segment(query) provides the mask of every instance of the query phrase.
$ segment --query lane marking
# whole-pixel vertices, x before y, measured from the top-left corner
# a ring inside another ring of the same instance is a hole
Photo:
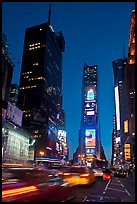
[[[100,199],[101,201],[103,198],[103,196],[101,196]]]
[[[125,191],[117,189],[112,188],[108,188],[108,189],[118,191],[127,193]]]
[[[129,196],[131,196],[131,195],[127,190],[122,183],[118,180],[118,181],[124,189]]]
[[[126,188],[125,190],[130,197],[131,195],[127,190]]]
[[[105,192],[107,190],[108,186],[111,181],[112,180],[109,180],[105,188]]]
[[[86,196],[82,202],[86,202],[85,201],[87,198],[87,196]]]
[[[124,186],[121,182],[121,185],[124,189]]]

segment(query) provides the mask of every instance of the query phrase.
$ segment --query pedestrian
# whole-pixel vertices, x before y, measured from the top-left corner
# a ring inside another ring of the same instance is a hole
[[[128,176],[130,176],[130,169],[128,169]]]
[[[130,177],[133,177],[133,170],[131,168],[130,173]]]

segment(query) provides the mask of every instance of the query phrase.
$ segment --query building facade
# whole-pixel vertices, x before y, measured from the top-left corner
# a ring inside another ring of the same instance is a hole
[[[3,32],[2,35],[2,135],[4,135],[4,130],[6,126],[6,117],[7,107],[10,97],[10,89],[13,73],[14,65],[8,55],[8,48],[7,37]]]
[[[10,89],[13,73],[14,68],[14,64],[13,63],[9,57],[8,52],[8,48],[7,37],[3,32],[2,35],[2,151],[3,153],[4,146],[4,142],[6,138],[5,135],[7,124],[6,118],[7,114],[7,110],[8,104],[10,97]]]
[[[116,142],[116,148],[114,152],[113,151],[114,155],[115,153],[113,162],[119,164],[121,161],[121,132],[120,134],[121,129],[122,119],[121,112],[122,102],[121,98],[122,92],[123,79],[124,73],[126,66],[127,62],[127,58],[123,57],[125,58],[118,59],[113,61],[112,63],[114,75],[114,89],[115,107],[115,117],[113,121],[113,127],[114,129],[113,136],[117,138],[113,138]]]
[[[10,103],[14,105],[16,105],[18,98],[18,84],[11,84],[10,93]]]
[[[62,108],[62,54],[64,51],[65,43],[63,35],[61,31],[59,33],[55,33],[49,21],[46,23],[41,24],[26,29],[25,34],[24,46],[20,79],[18,100],[17,104],[19,108],[23,111],[23,127],[31,133],[31,137],[36,139],[35,153],[35,157],[40,157],[39,152],[42,151],[44,152],[44,156],[59,157],[59,153],[55,147],[59,145],[59,141],[57,137],[57,127],[60,122],[59,111],[58,107]]]
[[[115,103],[116,111],[116,156],[115,163],[119,165],[125,165],[129,166],[129,164],[135,164],[135,10],[133,10],[131,16],[130,29],[128,45],[128,56],[127,58],[119,59],[119,63],[118,64],[118,60],[112,62],[113,65],[114,75]],[[122,78],[119,77],[122,76]],[[121,66],[120,64],[121,61]]]
[[[86,64],[84,64],[83,78],[82,85],[82,106],[81,119],[80,138],[80,149],[81,155],[86,154],[88,158],[92,158],[95,156],[93,155],[99,156],[99,144],[98,125],[98,113],[97,106],[98,108],[97,91],[97,84],[98,86],[97,79],[97,65],[93,66],[89,66]]]
[[[122,159],[124,164],[127,165],[135,165],[135,9],[134,9],[131,14],[130,27],[129,37],[128,44],[128,63],[126,66],[126,68],[124,74],[122,92],[122,123],[121,132],[122,148],[121,150],[123,154],[123,158]]]

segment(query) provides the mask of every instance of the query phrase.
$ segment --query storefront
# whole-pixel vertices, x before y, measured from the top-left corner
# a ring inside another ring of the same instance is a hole
[[[6,132],[6,134],[4,138],[3,153],[3,163],[13,163],[24,164],[28,162],[29,156],[29,148],[31,139],[30,138],[26,133],[21,130],[21,128],[17,127],[16,126],[9,123],[7,123]]]

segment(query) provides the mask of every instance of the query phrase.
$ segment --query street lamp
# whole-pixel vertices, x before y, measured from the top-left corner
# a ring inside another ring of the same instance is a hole
[[[41,157],[44,156],[45,153],[42,151],[39,152],[39,153]]]

